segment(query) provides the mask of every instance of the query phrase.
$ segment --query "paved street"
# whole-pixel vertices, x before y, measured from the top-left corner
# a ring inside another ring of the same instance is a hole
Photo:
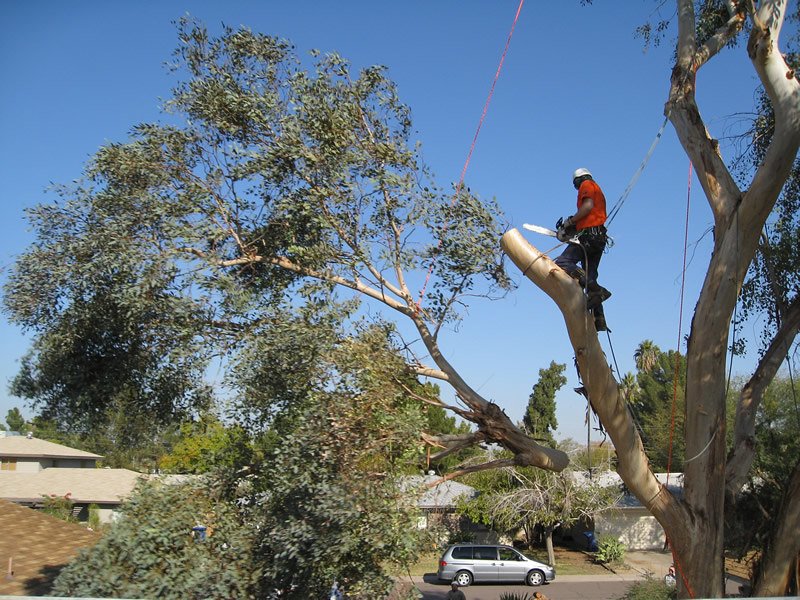
[[[465,588],[461,588],[468,600],[499,600],[501,593],[516,592],[520,594],[531,594],[535,591],[539,591],[546,595],[549,600],[615,600],[621,597],[636,578],[631,576],[627,578],[612,575],[603,577],[566,576],[556,579],[552,584],[536,587],[509,584],[503,585],[474,584]],[[444,600],[450,585],[437,581],[433,574],[427,574],[422,581],[416,577],[414,583],[422,593],[423,600]]]

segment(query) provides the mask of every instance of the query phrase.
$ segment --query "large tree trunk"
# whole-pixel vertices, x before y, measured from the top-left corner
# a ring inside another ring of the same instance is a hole
[[[777,47],[778,36],[786,8],[785,0],[764,1],[755,17],[748,49],[753,64],[773,103],[776,127],[773,141],[747,192],[742,194],[724,164],[715,141],[708,134],[695,101],[695,72],[722,46],[709,43],[698,49],[694,35],[695,21],[692,0],[680,0],[678,60],[674,71],[667,113],[684,148],[691,159],[713,213],[715,222],[715,248],[695,312],[687,352],[685,500],[691,514],[691,539],[676,537],[667,529],[675,550],[677,566],[683,583],[682,594],[694,597],[719,597],[723,595],[724,551],[724,489],[726,470],[725,442],[726,438],[725,371],[730,319],[746,273],[755,253],[761,230],[789,173],[800,143],[800,91]],[[732,15],[728,28],[719,32],[719,42],[724,42],[738,26],[736,20],[743,15]]]
[[[756,251],[760,232],[787,178],[800,144],[800,85],[778,50],[777,41],[786,10],[786,0],[764,0],[752,15],[753,25],[747,52],[771,101],[775,116],[775,133],[763,160],[745,194],[737,186],[720,155],[717,142],[708,133],[695,101],[695,80],[698,70],[742,29],[746,12],[736,12],[739,3],[727,3],[731,18],[700,47],[695,37],[696,20],[693,0],[678,0],[678,39],[677,58],[666,112],[692,164],[712,210],[715,226],[714,249],[694,314],[687,351],[685,496],[679,502],[653,477],[638,434],[603,354],[580,287],[513,229],[501,238],[504,251],[528,278],[548,294],[561,309],[590,402],[617,449],[620,475],[627,486],[660,522],[670,540],[678,572],[678,589],[681,597],[722,597],[724,593],[724,523],[726,464],[726,363],[730,322],[744,278]],[[776,529],[797,532],[795,504],[790,500]],[[793,550],[778,544],[775,551],[775,570],[785,576],[788,571],[786,555]],[[760,374],[767,384],[775,371],[764,368]],[[732,468],[730,476],[740,479],[739,467]]]

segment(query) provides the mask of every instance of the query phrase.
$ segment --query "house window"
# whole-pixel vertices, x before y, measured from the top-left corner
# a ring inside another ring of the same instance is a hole
[[[16,471],[16,458],[10,458],[0,457],[0,471]]]

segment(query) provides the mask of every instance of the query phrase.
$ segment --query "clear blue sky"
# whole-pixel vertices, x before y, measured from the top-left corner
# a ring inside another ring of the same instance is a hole
[[[177,43],[173,21],[187,12],[218,32],[221,24],[240,26],[289,39],[303,56],[312,48],[339,52],[356,67],[385,64],[412,112],[424,156],[442,186],[458,179],[518,5],[518,0],[290,1],[115,1],[9,0],[0,3],[0,172],[3,218],[0,222],[0,281],[5,281],[9,267],[32,241],[22,210],[50,198],[46,186],[78,179],[85,161],[104,143],[125,140],[132,125],[159,119],[160,99],[167,98],[176,81],[163,66]],[[577,0],[541,3],[528,0],[523,9],[465,181],[476,194],[497,198],[512,225],[530,222],[551,226],[557,218],[574,212],[573,169],[589,167],[612,205],[618,199],[644,157],[662,121],[671,65],[672,43],[645,52],[632,31],[650,16],[655,3],[605,2],[582,8]],[[633,369],[633,351],[640,341],[651,338],[663,349],[676,347],[688,164],[670,125],[648,166],[610,230],[616,244],[602,260],[599,280],[614,293],[605,305],[614,351],[622,374]],[[539,370],[554,360],[568,364],[569,381],[558,397],[559,436],[585,440],[584,401],[571,390],[577,383],[561,315],[549,299],[530,282],[521,279],[512,264],[511,273],[522,285],[502,302],[475,303],[460,330],[443,334],[442,343],[450,358],[476,389],[502,406],[514,420],[520,419]],[[701,71],[698,84],[701,112],[728,159],[735,152],[723,139],[742,126],[739,114],[751,111],[756,79],[742,47],[719,57]],[[0,328],[0,423],[11,406],[19,406],[30,417],[21,400],[9,396],[7,387],[30,340],[2,316]],[[683,331],[687,331],[709,254],[708,235],[697,247],[688,269]],[[692,191],[689,241],[700,240],[712,217],[696,181]],[[543,251],[553,246],[553,240],[529,233],[529,239]],[[611,360],[608,339],[602,334],[601,341]]]

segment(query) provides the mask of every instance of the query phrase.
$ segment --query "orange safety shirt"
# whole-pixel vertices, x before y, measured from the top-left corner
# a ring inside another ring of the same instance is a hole
[[[604,195],[600,187],[595,181],[588,179],[582,182],[578,190],[577,203],[578,210],[586,199],[591,199],[593,202],[593,207],[589,214],[580,220],[576,222],[576,229],[579,231],[587,228],[599,226],[604,224],[607,218],[606,211],[606,203]]]

